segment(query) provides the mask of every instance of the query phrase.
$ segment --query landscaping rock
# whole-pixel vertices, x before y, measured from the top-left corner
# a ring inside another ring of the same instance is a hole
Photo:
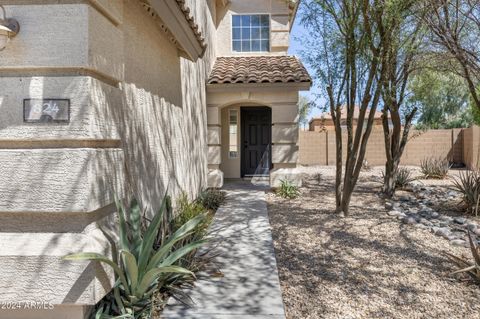
[[[437,219],[440,215],[438,212],[432,212],[431,214],[431,218]]]
[[[460,217],[456,217],[455,219],[454,217],[454,222],[458,224],[464,224],[466,222],[466,218]]]
[[[467,243],[465,240],[459,239],[454,239],[449,242],[454,246],[461,246],[465,247]]]
[[[450,229],[446,227],[443,227],[436,230],[435,235],[440,236],[444,238],[449,238],[447,237],[451,235]]]
[[[413,217],[412,216],[408,216],[404,218],[403,217],[402,222],[405,224],[417,224],[417,220]]]
[[[431,226],[433,225],[432,222],[431,222],[428,220],[424,218],[421,218],[420,221],[420,223],[426,226]]]
[[[387,213],[390,216],[396,216],[405,215],[400,211],[396,210],[392,210]]]

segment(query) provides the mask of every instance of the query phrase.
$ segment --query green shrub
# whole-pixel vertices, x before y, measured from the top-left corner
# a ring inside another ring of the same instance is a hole
[[[446,159],[431,157],[421,160],[421,171],[425,178],[430,179],[444,179],[448,174],[448,172],[451,166],[448,160]]]
[[[187,196],[184,192],[177,201],[177,206],[174,223],[174,229],[178,229],[182,225],[189,220],[199,215],[206,213],[207,209],[199,202],[197,201],[190,202]]]
[[[215,189],[210,189],[205,191],[204,191],[200,194],[198,199],[197,201],[207,209],[213,211],[217,211],[218,209],[225,200],[226,196],[225,192]]]
[[[98,261],[112,267],[116,276],[116,282],[113,289],[114,303],[105,303],[100,305],[96,314],[96,318],[111,318],[110,315],[122,316],[120,318],[150,318],[152,309],[152,296],[160,289],[163,282],[169,275],[176,274],[194,276],[192,272],[176,265],[179,259],[195,250],[204,244],[204,240],[194,241],[182,246],[177,244],[194,233],[199,224],[203,223],[206,217],[202,213],[187,221],[173,233],[166,236],[160,246],[155,249],[155,241],[158,237],[164,215],[168,208],[169,199],[165,195],[160,208],[151,221],[147,221],[140,213],[141,209],[136,201],[132,201],[129,211],[121,204],[117,202],[120,234],[119,252],[114,252],[117,258],[112,259],[97,253],[87,252],[69,255],[63,258],[67,260],[82,261],[86,260],[93,261]]]
[[[462,172],[459,177],[454,179],[454,185],[455,189],[461,193],[463,197],[463,201],[467,207],[467,211],[474,214],[478,215],[480,206],[480,171],[468,171],[466,172]]]
[[[282,197],[288,199],[293,199],[299,196],[300,193],[298,187],[294,185],[293,184],[290,180],[286,179],[282,180],[281,181],[281,185],[277,190],[277,194]]]
[[[402,167],[398,169],[395,181],[395,187],[398,188],[403,188],[405,187],[416,179],[413,175],[411,170],[405,167]]]
[[[472,262],[464,258],[461,258],[448,253],[445,253],[450,260],[457,264],[460,269],[452,273],[452,275],[462,273],[469,275],[472,280],[480,284],[480,248],[476,242],[475,236],[469,231],[469,239],[470,247],[473,258]]]

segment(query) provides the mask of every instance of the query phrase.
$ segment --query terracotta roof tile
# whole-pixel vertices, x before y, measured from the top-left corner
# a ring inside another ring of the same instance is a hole
[[[185,1],[186,0],[176,0],[177,3],[184,15],[189,24],[197,39],[197,40],[202,48],[205,49],[207,45],[198,25],[195,21],[193,16],[190,12],[190,10],[187,5]]]
[[[310,76],[301,62],[295,56],[251,56],[247,57],[219,57],[216,61],[210,76],[208,80],[208,84],[248,83],[311,83],[312,81]]]

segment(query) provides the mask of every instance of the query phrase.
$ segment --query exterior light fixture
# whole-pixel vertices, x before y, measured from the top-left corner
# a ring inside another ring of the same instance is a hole
[[[20,26],[17,20],[10,18],[7,19],[6,16],[5,8],[1,5],[0,6],[0,12],[4,14],[0,17],[0,51],[2,51],[7,45],[10,39],[16,36],[20,30]]]

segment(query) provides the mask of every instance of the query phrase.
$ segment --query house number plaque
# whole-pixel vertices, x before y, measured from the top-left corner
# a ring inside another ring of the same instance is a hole
[[[24,115],[24,122],[31,123],[63,123],[68,123],[70,120],[70,99],[24,99],[23,107]]]

